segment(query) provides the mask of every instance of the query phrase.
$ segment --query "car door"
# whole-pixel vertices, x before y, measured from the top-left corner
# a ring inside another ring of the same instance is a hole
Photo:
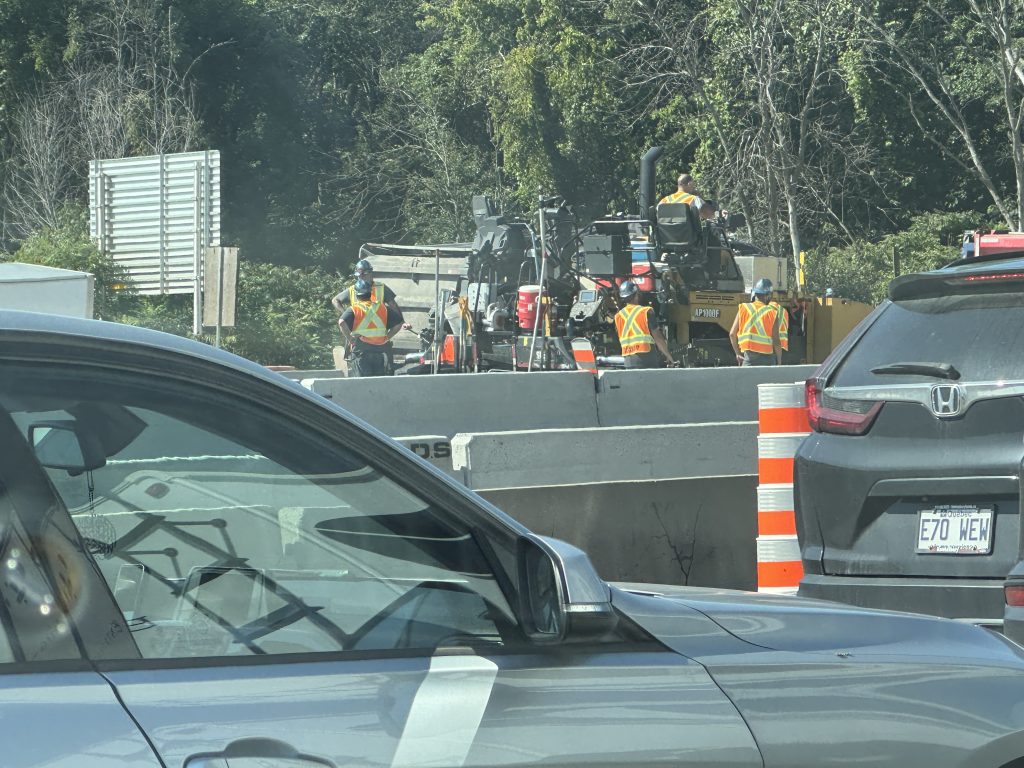
[[[86,643],[109,647],[112,656],[129,656],[134,652],[122,618],[112,605],[106,611],[102,608],[109,595],[101,577],[75,549],[76,536],[65,515],[63,528],[50,514],[57,508],[47,480],[16,433],[9,418],[0,413],[0,443],[5,447],[0,457],[0,735],[3,741],[2,764],[9,768],[44,766],[51,768],[158,768],[161,764],[142,733],[119,702],[111,685],[95,670],[82,651]]]
[[[122,613],[135,649],[96,662],[168,767],[451,766],[543,764],[761,766],[760,755],[741,717],[699,664],[670,652],[624,621],[613,636],[578,645],[538,646],[520,630],[514,546],[526,531],[449,486],[448,481],[307,394],[188,358],[163,357],[158,368],[128,354],[118,370],[66,357],[60,365],[23,363],[0,383],[0,402],[8,402],[21,434],[44,464],[55,489]],[[81,467],[62,460],[69,435],[81,453]]]

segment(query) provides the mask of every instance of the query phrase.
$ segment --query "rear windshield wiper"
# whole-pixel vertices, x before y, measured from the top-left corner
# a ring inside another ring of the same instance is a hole
[[[871,373],[880,374],[905,375],[920,375],[954,380],[958,380],[961,376],[960,372],[952,365],[948,363],[920,362],[900,362],[879,366],[871,369]]]

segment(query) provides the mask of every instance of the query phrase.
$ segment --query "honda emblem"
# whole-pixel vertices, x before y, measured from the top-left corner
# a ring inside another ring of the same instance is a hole
[[[958,385],[942,384],[932,386],[930,394],[930,406],[934,415],[943,418],[956,416],[960,413],[963,398],[961,389]]]

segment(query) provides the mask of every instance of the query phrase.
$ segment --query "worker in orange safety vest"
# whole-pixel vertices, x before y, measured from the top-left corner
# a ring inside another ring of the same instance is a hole
[[[751,294],[751,302],[740,304],[729,335],[738,365],[747,366],[781,364],[783,350],[780,338],[781,328],[784,322],[780,317],[784,312],[779,305],[771,300],[773,286],[770,280],[763,278],[757,282]]]
[[[356,377],[391,375],[393,371],[390,340],[402,327],[404,321],[400,311],[396,312],[389,307],[385,300],[383,291],[375,291],[369,282],[360,278],[355,282],[354,289],[355,300],[339,319],[339,326],[346,343],[346,358],[349,362],[348,376]]]
[[[677,178],[677,191],[664,197],[659,201],[659,205],[664,204],[682,203],[691,205],[696,209],[701,220],[713,218],[716,208],[715,204],[711,201],[703,199],[697,192],[696,185],[693,179],[689,174],[683,173]]]
[[[626,369],[660,368],[662,357],[669,366],[676,364],[668,349],[666,340],[659,327],[657,317],[652,308],[641,304],[641,293],[637,285],[631,280],[626,280],[620,285],[619,294],[628,303],[615,315],[615,322]]]

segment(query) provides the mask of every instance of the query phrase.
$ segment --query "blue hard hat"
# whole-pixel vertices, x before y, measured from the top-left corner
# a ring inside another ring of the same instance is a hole
[[[630,298],[640,292],[637,286],[632,280],[625,280],[619,287],[619,296],[624,299]]]
[[[360,259],[356,264],[354,272],[354,276],[359,277],[365,272],[373,272],[373,268],[370,262],[366,259]]]
[[[757,295],[767,295],[772,293],[773,289],[772,281],[766,278],[761,278],[755,285],[752,291],[752,294]]]
[[[372,284],[364,279],[360,278],[356,280],[354,285],[355,291],[357,297],[370,297],[372,290]]]

